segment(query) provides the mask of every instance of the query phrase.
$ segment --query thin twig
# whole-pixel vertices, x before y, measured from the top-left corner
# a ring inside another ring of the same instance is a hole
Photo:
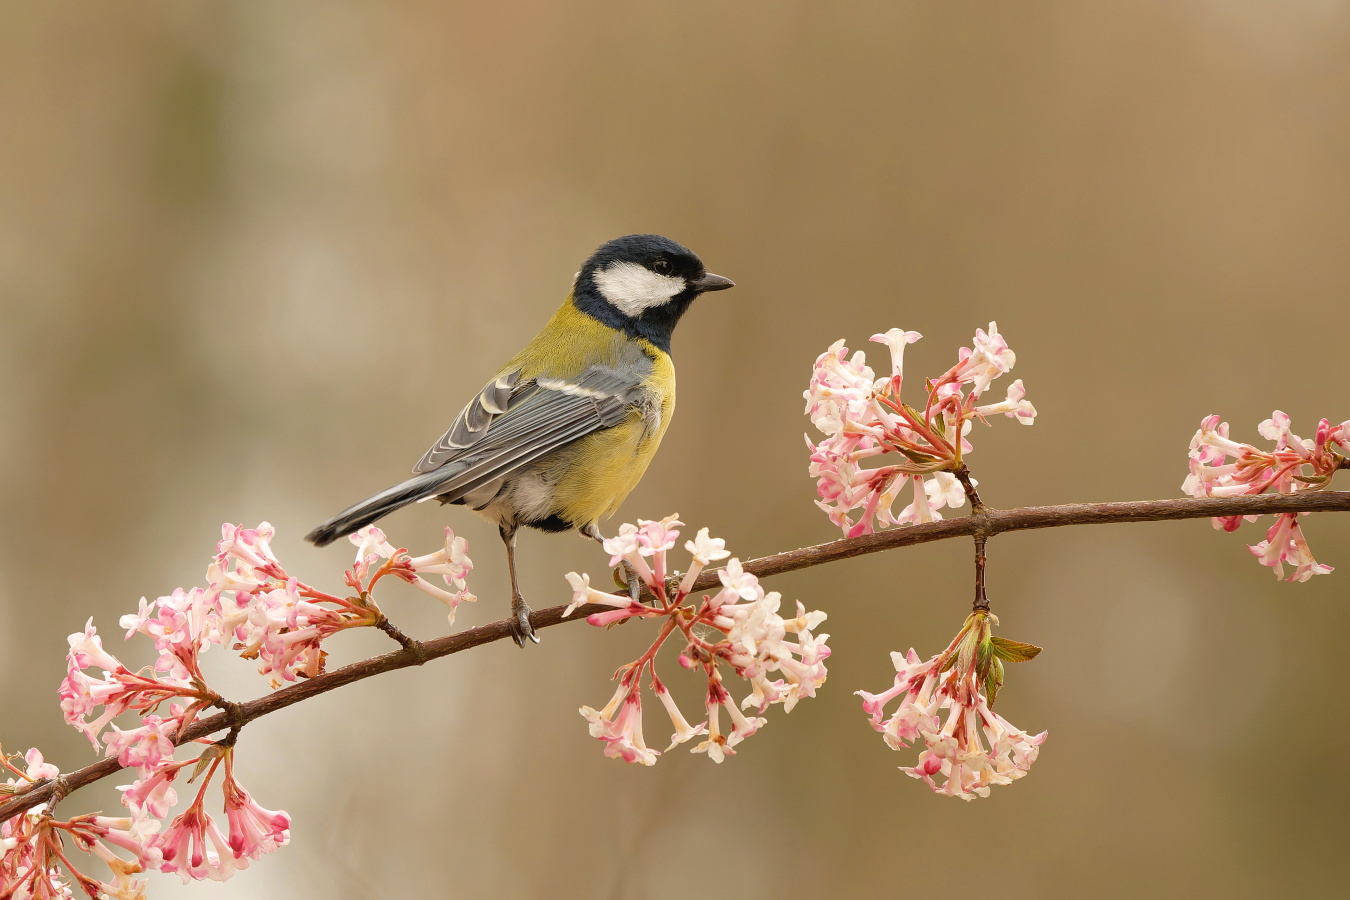
[[[807,547],[746,562],[743,570],[765,577],[900,547],[977,534],[986,536],[1011,531],[1068,526],[1298,512],[1350,511],[1350,492],[1310,492],[1297,495],[1280,494],[1221,499],[1207,498],[1064,505],[1003,510],[986,507],[980,514],[913,526]],[[318,695],[381,673],[417,665],[512,636],[512,620],[503,620],[409,646],[311,678],[251,701],[229,705],[228,710],[196,721],[177,738],[180,745],[228,728],[239,728],[256,719]],[[121,770],[116,758],[110,758],[54,779],[40,781],[0,804],[0,821],[4,821],[59,794],[64,795]],[[583,618],[611,607],[593,604],[581,607],[568,620],[563,618],[564,605],[534,611],[531,620],[536,630]],[[703,590],[719,584],[718,570],[707,570],[697,580],[692,590]]]
[[[987,538],[982,534],[977,534],[974,539],[975,551],[975,597],[972,608],[977,611],[982,610],[987,612],[990,608],[990,603],[986,591],[986,546]]]
[[[405,650],[416,652],[417,642],[404,633],[385,616],[381,614],[376,624],[377,628],[385,633],[397,642]]]
[[[956,470],[955,475],[962,485],[965,493],[971,504],[973,512],[978,513],[984,511],[984,505],[973,482],[968,468],[963,464]]]

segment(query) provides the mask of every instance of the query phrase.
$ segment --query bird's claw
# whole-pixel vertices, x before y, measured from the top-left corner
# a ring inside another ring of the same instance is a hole
[[[617,587],[626,588],[631,599],[636,602],[640,600],[643,586],[642,581],[635,568],[626,561],[622,561],[613,571],[614,580]]]
[[[513,618],[511,624],[512,638],[518,647],[524,648],[527,638],[537,644],[541,642],[530,620],[532,610],[519,596],[513,598],[511,607]]]

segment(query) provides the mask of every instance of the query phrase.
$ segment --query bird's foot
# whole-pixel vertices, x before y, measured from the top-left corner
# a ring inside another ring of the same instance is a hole
[[[641,598],[643,583],[635,568],[626,561],[622,561],[613,571],[614,581],[617,587],[626,588],[631,599],[637,601]]]
[[[513,639],[518,646],[523,648],[527,639],[537,644],[540,640],[530,620],[532,610],[520,596],[514,596],[511,603],[512,617],[511,630]]]

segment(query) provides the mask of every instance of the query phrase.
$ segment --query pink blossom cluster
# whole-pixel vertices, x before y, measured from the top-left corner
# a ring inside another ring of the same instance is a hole
[[[448,606],[448,622],[453,625],[457,606],[462,602],[473,602],[477,598],[466,589],[466,578],[474,566],[467,554],[467,541],[462,537],[456,537],[449,527],[445,527],[445,543],[443,548],[431,554],[410,558],[407,553],[390,545],[380,528],[370,525],[349,536],[349,540],[358,547],[354,571],[358,581],[362,580],[377,559],[385,559],[387,572],[416,587]],[[422,577],[424,575],[440,575],[446,587],[442,588]],[[366,590],[373,586],[373,580]]]
[[[46,826],[50,818],[46,804],[40,804],[19,815],[0,823],[0,897],[21,899],[70,896],[69,882],[63,877],[55,851],[60,849],[59,843],[51,839]],[[42,753],[36,748],[30,748],[19,763],[17,755],[11,757],[0,752],[0,769],[10,773],[0,791],[0,797],[20,792],[41,780],[55,778],[59,773],[57,767],[45,762]]]
[[[935,792],[968,800],[989,795],[990,786],[1008,784],[1028,773],[1048,732],[1029,736],[992,710],[993,697],[1002,679],[1002,665],[988,627],[997,620],[989,613],[975,612],[945,651],[923,662],[912,648],[907,655],[895,652],[890,655],[897,672],[892,688],[879,694],[858,691],[873,725],[892,749],[901,750],[922,739],[924,747],[915,766],[900,768],[911,776],[922,780]],[[900,697],[900,706],[887,718],[883,707]],[[946,779],[940,785],[934,777]]]
[[[102,731],[120,714],[131,711],[142,716],[140,727],[124,733],[114,725],[107,754],[117,755],[124,766],[138,765],[172,751],[171,737],[193,722],[200,712],[220,699],[206,684],[198,659],[213,645],[230,643],[245,658],[260,659],[260,672],[276,681],[319,674],[325,661],[320,641],[344,628],[377,623],[379,613],[362,597],[344,599],[315,590],[288,575],[270,549],[273,528],[265,522],[254,530],[225,524],[218,551],[208,567],[206,588],[178,589],[150,604],[142,597],[138,611],[120,618],[128,640],[137,633],[150,637],[159,655],[153,665],[134,672],[105,650],[92,622],[69,638],[68,671],[59,692],[66,721],[86,735],[98,750]],[[157,714],[166,702],[171,706],[168,717]],[[91,667],[103,677],[83,671]]]
[[[138,774],[132,784],[119,787],[129,818],[84,817],[56,823],[41,807],[5,823],[3,872],[7,878],[20,871],[40,897],[47,890],[32,872],[61,863],[92,896],[139,897],[143,884],[130,876],[148,869],[179,873],[185,879],[223,879],[289,841],[289,815],[261,807],[235,779],[233,734],[221,743],[198,739],[206,748],[192,759],[175,759],[175,750],[185,730],[209,707],[231,708],[207,683],[199,659],[212,645],[228,645],[244,658],[259,660],[259,669],[274,685],[323,672],[325,658],[322,641],[343,629],[382,624],[383,617],[371,594],[377,582],[388,574],[414,585],[448,605],[452,622],[457,603],[473,599],[464,582],[472,566],[465,541],[446,529],[444,548],[419,558],[391,546],[379,528],[366,528],[351,537],[358,554],[345,579],[354,596],[342,597],[320,591],[289,575],[270,548],[274,530],[265,522],[253,530],[226,524],[204,588],[178,589],[152,603],[142,598],[137,612],[121,617],[127,640],[139,633],[153,640],[158,656],[153,664],[134,671],[105,649],[92,621],[69,639],[67,675],[58,691],[66,721],[87,736],[95,748]],[[60,832],[69,835],[80,848],[105,859],[118,879],[111,886],[87,880],[60,853]],[[192,803],[164,829],[162,822],[179,801],[174,785],[182,769],[195,766],[190,782],[206,773]],[[219,769],[226,822],[224,832],[203,808],[208,786]],[[34,749],[24,779],[56,776]],[[113,721],[126,712],[138,717],[135,726],[124,729]],[[132,852],[131,862],[107,850],[107,842]],[[426,580],[423,576],[441,575],[449,591]]]
[[[1190,444],[1190,471],[1181,488],[1192,497],[1230,497],[1261,494],[1267,491],[1292,494],[1327,489],[1337,469],[1348,468],[1346,456],[1350,451],[1350,420],[1333,427],[1325,417],[1319,422],[1314,439],[1301,438],[1292,431],[1289,417],[1278,409],[1258,426],[1258,434],[1276,444],[1267,451],[1229,438],[1229,425],[1216,415],[1205,418]],[[1317,574],[1328,574],[1334,568],[1315,562],[1299,524],[1297,513],[1278,514],[1264,541],[1248,547],[1261,564],[1272,568],[1277,579],[1303,582]],[[1214,528],[1232,532],[1240,526],[1243,516],[1213,518]],[[1285,562],[1294,567],[1287,580],[1284,575]],[[1256,521],[1258,516],[1246,516],[1247,521]]]
[[[67,898],[73,896],[71,879],[90,897],[117,900],[143,900],[146,881],[135,877],[145,871],[144,860],[158,860],[157,852],[150,849],[155,823],[129,817],[106,817],[98,814],[84,815],[65,821],[56,820],[45,802],[0,824],[0,898]],[[0,766],[17,776],[8,778],[2,790],[5,794],[25,790],[39,780],[55,778],[60,774],[56,767],[45,763],[41,753],[34,747],[25,754],[26,768],[20,769],[9,759],[0,754]],[[78,849],[102,860],[110,870],[109,881],[98,881],[76,869],[66,852],[66,838]],[[133,852],[134,859],[124,859],[111,848],[115,847]]]
[[[153,835],[142,847],[142,862],[148,867],[179,874],[185,884],[192,880],[226,880],[253,861],[289,842],[291,818],[285,812],[268,810],[258,804],[233,776],[233,747],[214,743],[197,759],[173,762],[160,767],[124,790],[123,803],[133,812],[133,820],[150,820],[158,832],[159,821],[176,802],[176,794],[171,785],[180,770],[194,764],[198,773],[207,765],[205,778],[188,809],[174,818],[164,832]],[[207,788],[223,762],[221,790],[228,834],[223,833],[204,807]]]
[[[977,403],[993,380],[1012,370],[1016,357],[991,321],[988,333],[978,328],[971,348],[960,348],[957,363],[938,378],[925,381],[927,399],[921,411],[901,401],[904,347],[920,338],[919,333],[893,329],[870,340],[886,344],[891,354],[891,375],[876,379],[861,350],[850,356],[842,338],[816,360],[809,388],[805,392],[806,412],[825,437],[819,444],[806,439],[811,452],[810,475],[818,480],[819,505],[849,537],[873,532],[878,527],[938,521],[941,507],[959,508],[966,502],[965,492],[954,473],[961,471],[963,455],[973,449],[967,438],[974,421],[1000,414],[1032,425],[1037,411],[1026,398],[1022,380],[1012,382],[1003,401],[985,404]],[[891,512],[894,503],[906,485],[912,488],[913,499],[898,515]],[[888,456],[902,460],[878,466],[869,462]]]
[[[674,515],[662,520],[623,524],[618,535],[604,542],[612,567],[626,561],[655,598],[653,605],[591,588],[589,574],[567,574],[574,596],[564,616],[586,603],[612,607],[587,617],[591,625],[606,626],[632,618],[659,618],[664,620],[656,639],[642,656],[617,670],[618,688],[604,709],[580,708],[592,735],[605,743],[605,755],[652,766],[660,752],[647,747],[643,739],[641,680],[644,669],[650,672],[650,687],[670,718],[674,731],[667,751],[701,734],[705,738],[692,749],[719,763],[767,721],[758,715],[779,702],[787,713],[802,697],[812,697],[826,678],[827,636],[812,634],[827,615],[796,603],[796,616],[785,620],[779,613],[782,598],[775,592],[766,593],[754,575],[745,571],[734,557],[718,573],[722,586],[716,594],[688,603],[695,581],[706,566],[729,555],[723,540],[709,537],[706,527],[684,545],[693,560],[676,585],[667,567],[667,551],[675,546],[681,523]],[[656,671],[656,657],[663,643],[677,632],[684,645],[678,660],[685,669],[701,670],[706,678],[705,720],[691,726]],[[750,691],[738,705],[723,681],[722,666],[749,683]],[[720,717],[725,711],[731,729],[724,732]]]

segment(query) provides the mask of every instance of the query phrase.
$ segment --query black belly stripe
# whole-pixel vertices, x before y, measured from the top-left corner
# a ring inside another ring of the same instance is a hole
[[[556,533],[566,531],[576,527],[573,523],[567,521],[557,514],[552,514],[547,517],[536,521],[521,523],[529,527],[550,533]]]

